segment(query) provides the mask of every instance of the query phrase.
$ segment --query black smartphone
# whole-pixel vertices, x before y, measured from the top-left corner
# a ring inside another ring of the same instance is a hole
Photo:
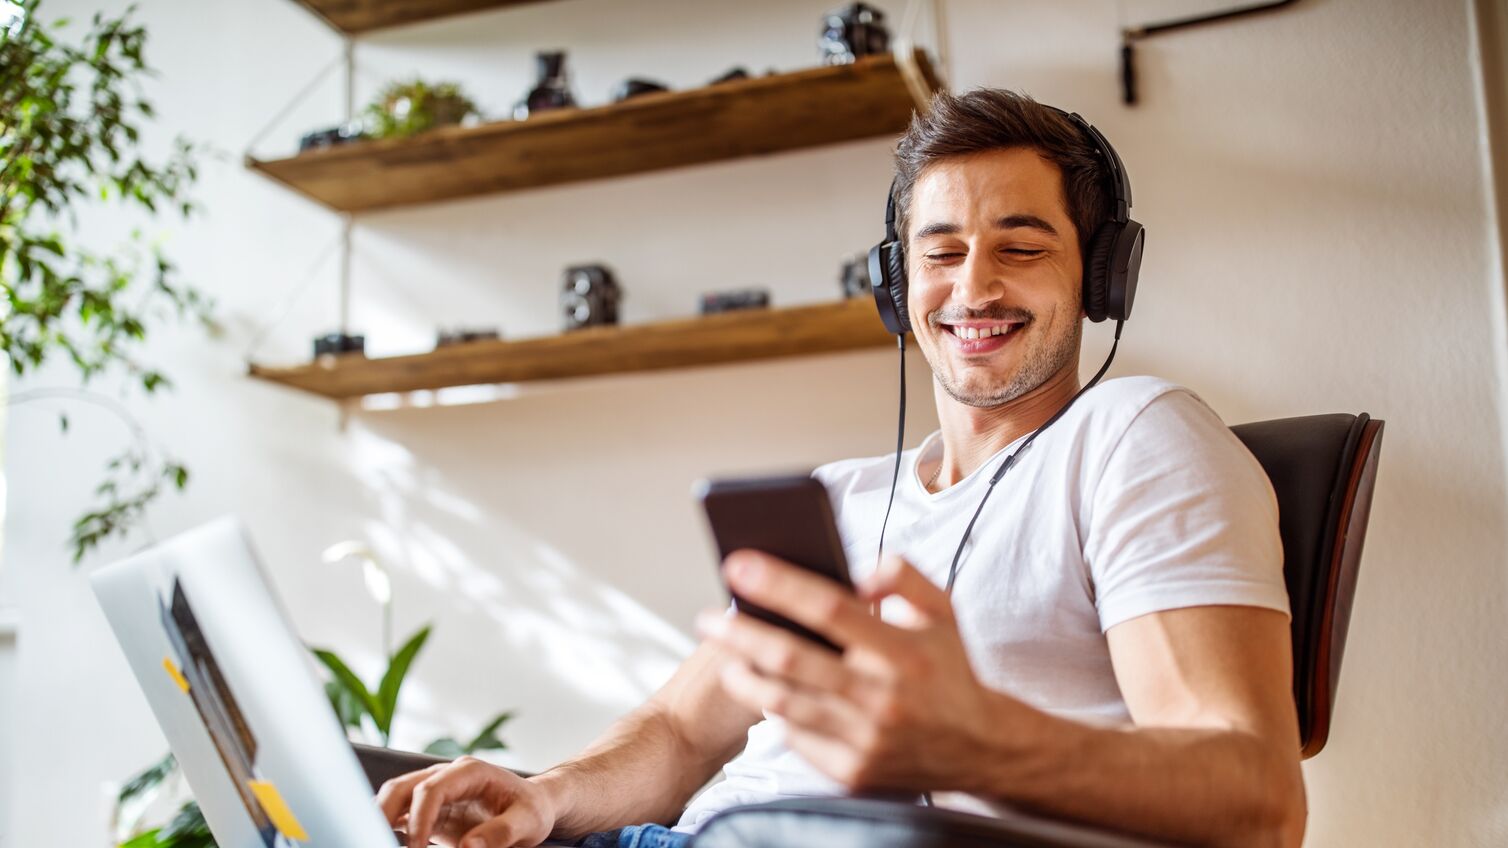
[[[803,475],[710,480],[700,481],[693,490],[703,506],[719,553],[719,562],[737,549],[755,549],[790,562],[853,591],[849,570],[827,492],[819,480]],[[841,648],[819,634],[780,615],[746,601],[730,590],[737,610],[839,652]]]

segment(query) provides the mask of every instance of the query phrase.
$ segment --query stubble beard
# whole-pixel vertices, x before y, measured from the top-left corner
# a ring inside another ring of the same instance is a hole
[[[1005,385],[997,387],[986,386],[978,390],[963,386],[942,368],[934,364],[932,368],[935,380],[954,401],[974,408],[991,408],[1008,403],[1039,387],[1072,363],[1081,343],[1082,323],[1073,320],[1061,340],[1045,339],[1025,351],[1023,362]],[[1028,322],[1015,332],[1025,332],[1036,323],[1034,314]]]

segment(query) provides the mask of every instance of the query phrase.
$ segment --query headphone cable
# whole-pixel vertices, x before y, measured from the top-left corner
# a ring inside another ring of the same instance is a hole
[[[995,486],[1013,466],[1018,456],[1028,449],[1038,436],[1059,420],[1085,393],[1098,384],[1108,370],[1115,356],[1125,320],[1118,320],[1111,349],[1105,361],[1092,379],[1046,422],[1030,434],[1017,450],[1007,456],[990,479],[987,488],[967,526],[953,557],[944,590],[950,595],[959,569],[962,554],[976,522]]]
[[[885,532],[893,503],[901,467],[901,457],[903,446],[906,412],[905,334],[897,334],[900,364],[899,379],[900,394],[897,440],[892,484],[880,535],[876,561],[876,571],[882,560]]]

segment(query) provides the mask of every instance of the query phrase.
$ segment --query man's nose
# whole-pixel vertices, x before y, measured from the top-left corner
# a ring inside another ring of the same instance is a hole
[[[954,301],[968,308],[980,308],[999,299],[1005,290],[1005,281],[996,263],[992,262],[988,254],[981,255],[979,251],[971,250],[959,268],[959,274],[954,283]]]

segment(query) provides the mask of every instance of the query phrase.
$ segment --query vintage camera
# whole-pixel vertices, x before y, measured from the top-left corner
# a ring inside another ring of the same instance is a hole
[[[700,301],[700,314],[705,315],[749,309],[767,308],[770,304],[770,292],[766,289],[750,288],[725,292],[715,292],[703,294]]]
[[[866,297],[871,295],[871,284],[868,271],[868,254],[861,253],[852,255],[842,262],[839,280],[843,298]]]
[[[884,53],[889,49],[890,35],[884,24],[884,13],[860,1],[832,11],[823,18],[823,30],[818,43],[823,65],[831,65],[852,63],[859,57]]]
[[[473,328],[457,327],[448,329],[440,329],[437,333],[436,348],[459,345],[478,341],[497,340],[501,338],[499,330],[495,328]]]
[[[568,267],[564,273],[560,302],[566,331],[592,326],[613,325],[618,323],[619,317],[618,306],[622,296],[621,290],[611,270],[600,264]]]
[[[352,335],[336,332],[315,337],[313,344],[314,356],[317,359],[323,356],[335,355],[352,353],[364,355],[364,335]]]
[[[300,138],[298,149],[300,153],[310,150],[329,148],[360,140],[366,136],[365,128],[360,121],[352,121],[335,127],[318,130],[307,133]]]
[[[575,107],[577,103],[569,88],[565,67],[565,51],[543,51],[536,54],[537,83],[514,108],[513,116],[515,120],[523,120],[536,113],[564,108]]]
[[[617,85],[612,94],[612,102],[616,103],[647,94],[670,91],[667,85],[654,81],[636,77],[627,79]]]

